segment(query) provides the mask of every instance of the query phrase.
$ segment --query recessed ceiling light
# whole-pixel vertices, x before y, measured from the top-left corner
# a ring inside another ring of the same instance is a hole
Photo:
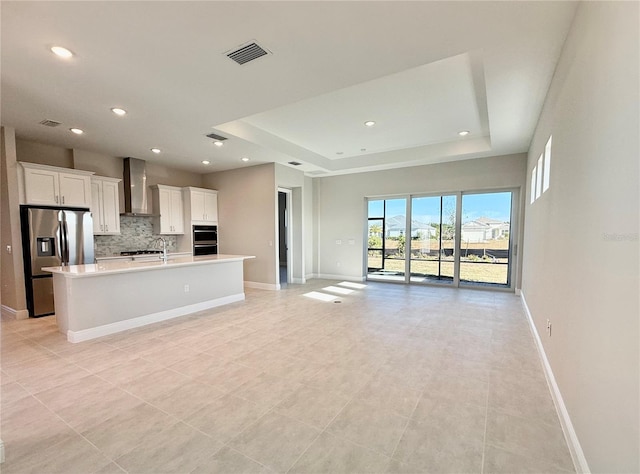
[[[211,162],[207,160],[203,160],[202,163],[202,164],[207,165],[211,164],[209,163]]]
[[[125,110],[121,108],[111,108],[111,111],[115,114],[119,116],[123,116],[127,114],[126,110]]]
[[[69,130],[73,133],[79,135],[83,134],[84,133],[83,130],[82,130],[78,128],[70,128]]]
[[[53,53],[62,58],[63,58],[67,59],[72,57],[73,53],[69,50],[63,47],[59,46],[54,46],[50,48]]]
[[[156,154],[162,153],[160,152],[162,151],[158,148],[151,148],[151,151]]]
[[[363,123],[366,125],[364,126],[370,127],[374,126],[376,123],[375,121],[367,121]]]
[[[250,161],[249,160],[249,158],[248,157],[245,157],[241,158],[241,161],[246,162]]]
[[[224,146],[223,145],[223,142],[218,140],[213,142],[215,146],[220,147]]]
[[[459,131],[458,134],[460,136],[466,136],[470,134],[470,131],[466,130],[461,130],[463,131]]]

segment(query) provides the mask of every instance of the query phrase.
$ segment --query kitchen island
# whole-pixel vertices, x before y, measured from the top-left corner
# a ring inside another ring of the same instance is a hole
[[[211,255],[207,256],[184,256],[172,258],[167,261],[138,261],[122,260],[106,261],[93,264],[42,268],[53,274],[54,287],[55,311],[58,327],[70,342],[79,342],[177,317],[234,302],[244,300],[243,261],[255,257],[238,255]]]

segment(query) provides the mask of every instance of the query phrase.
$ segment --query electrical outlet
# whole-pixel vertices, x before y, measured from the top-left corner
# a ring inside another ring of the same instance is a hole
[[[11,254],[12,253],[12,249],[11,245],[6,245],[6,250],[8,254]]]
[[[551,337],[552,327],[552,325],[550,319],[547,319],[547,332],[549,337]]]
[[[190,288],[188,284],[185,284],[184,287],[184,292],[187,293],[190,291]]]

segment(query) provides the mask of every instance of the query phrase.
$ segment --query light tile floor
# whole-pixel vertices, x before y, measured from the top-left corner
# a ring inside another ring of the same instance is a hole
[[[573,467],[519,298],[508,293],[373,283],[329,303],[302,296],[340,282],[314,280],[305,285],[291,285],[279,292],[248,290],[246,301],[88,342],[71,345],[57,330],[54,317],[1,323],[2,381],[1,439],[5,442],[6,460],[1,473],[133,473],[290,472],[295,473],[446,472],[488,473],[493,472],[573,472]]]

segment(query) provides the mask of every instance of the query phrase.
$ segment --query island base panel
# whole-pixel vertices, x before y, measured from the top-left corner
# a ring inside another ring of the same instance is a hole
[[[69,342],[78,342],[165,320],[244,299],[243,261],[231,261],[217,264],[182,267],[158,267],[148,271],[105,275],[88,278],[68,278],[61,274],[54,274],[54,288],[56,300],[56,316],[60,332],[66,334]]]

